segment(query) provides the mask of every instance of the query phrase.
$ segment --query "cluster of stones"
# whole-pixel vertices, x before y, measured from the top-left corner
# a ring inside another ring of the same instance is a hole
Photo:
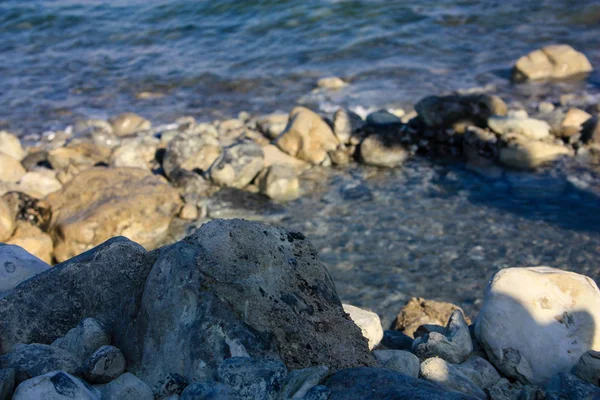
[[[356,399],[587,399],[600,397],[600,331],[600,290],[591,278],[547,267],[511,268],[499,271],[489,282],[481,310],[473,325],[457,305],[413,297],[399,313],[391,330],[383,331],[378,315],[354,306],[341,304],[332,281],[310,242],[300,233],[245,220],[214,220],[203,225],[198,231],[180,242],[149,252],[127,238],[116,238],[52,268],[15,246],[0,244],[0,266],[17,272],[22,278],[4,282],[0,292],[0,400],[46,399],[50,400],[253,399],[351,400]]]

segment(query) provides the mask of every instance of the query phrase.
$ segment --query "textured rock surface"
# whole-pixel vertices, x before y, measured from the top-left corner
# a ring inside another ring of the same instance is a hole
[[[99,321],[93,318],[85,318],[74,328],[68,331],[64,337],[59,338],[52,343],[53,346],[59,347],[68,351],[75,356],[82,362],[86,360],[90,356],[98,349],[103,346],[110,344],[110,334],[104,325]]]
[[[251,142],[245,142],[225,148],[223,153],[214,163],[209,170],[210,178],[219,185],[237,188],[243,188],[249,184],[258,174],[262,170],[264,155],[260,146]]]
[[[452,391],[444,386],[413,378],[388,369],[362,367],[342,370],[333,375],[326,384],[331,390],[330,400],[353,400],[376,399],[411,400],[444,400],[473,399],[473,397]]]
[[[270,198],[279,201],[288,201],[296,199],[300,196],[300,186],[297,172],[295,168],[289,165],[275,164],[264,170],[257,178],[260,192]]]
[[[438,357],[455,364],[465,361],[473,350],[473,345],[471,339],[469,328],[464,318],[462,311],[456,309],[452,314],[443,333],[436,332],[432,332],[416,339],[413,343],[412,352],[422,360],[433,357]]]
[[[574,399],[572,400],[596,399],[600,399],[600,388],[584,381],[569,373],[561,373],[552,378],[544,387],[547,400],[553,400]]]
[[[22,282],[32,277],[49,269],[50,267],[47,263],[34,256],[19,246],[0,243],[0,293],[8,291],[12,289]]]
[[[325,121],[323,121],[319,115],[304,107],[295,107],[290,114],[290,120],[286,128],[278,138],[276,142],[277,146],[285,152],[301,160],[314,164],[320,164],[326,160],[328,151],[335,150],[340,142]]]
[[[368,340],[369,346],[371,350],[378,345],[383,337],[383,330],[379,316],[374,312],[362,309],[348,304],[344,304],[343,308],[346,313],[348,313],[353,322],[359,327],[364,337]]]
[[[461,364],[454,366],[459,370],[481,389],[487,389],[500,381],[501,377],[495,368],[485,359],[477,356],[471,356],[469,359]]]
[[[16,213],[3,198],[0,197],[0,242],[4,242],[11,237],[14,231],[15,227],[15,223]]]
[[[591,383],[597,386],[600,386],[600,352],[590,350],[582,355],[580,359],[576,365],[573,370],[573,374],[579,378],[589,383]]]
[[[151,169],[152,164],[155,159],[157,149],[160,143],[159,139],[149,136],[122,141],[120,146],[113,151],[110,158],[110,165],[113,167],[128,167],[146,169]]]
[[[207,134],[202,135],[182,133],[170,141],[166,149],[162,165],[166,175],[172,180],[176,178],[180,170],[203,173],[207,171],[222,152],[221,146],[216,138]]]
[[[420,364],[419,359],[412,353],[408,351],[398,350],[375,350],[373,353],[375,356],[381,363],[383,367],[418,379],[419,374]]]
[[[304,161],[300,160],[289,155],[280,150],[276,145],[269,144],[262,147],[263,152],[264,156],[263,164],[264,168],[277,164],[287,165],[293,167],[298,173],[305,170],[311,166]]]
[[[9,155],[0,152],[0,181],[12,183],[18,182],[26,173],[25,169],[18,160],[14,158]]]
[[[40,170],[36,171],[31,171],[26,173],[18,182],[18,190],[26,193],[35,198],[41,199],[54,192],[61,189],[62,185],[56,178],[53,171],[47,170]]]
[[[339,141],[344,144],[358,144],[360,140],[360,130],[364,127],[365,123],[360,116],[353,112],[340,107],[333,116],[333,130]]]
[[[486,95],[451,95],[447,96],[428,96],[418,102],[415,107],[419,117],[428,127],[450,127],[455,123],[460,121],[467,120],[471,121],[473,125],[484,126],[489,117],[493,115],[504,116],[507,112],[507,106],[499,97]]]
[[[113,346],[107,345],[101,347],[90,356],[85,362],[83,366],[83,371],[87,381],[95,383],[106,383],[115,379],[125,371],[126,363],[125,359],[121,351]]]
[[[233,397],[233,392],[230,387],[221,383],[213,382],[204,382],[202,383],[197,383],[189,385],[181,394],[178,400],[231,400]]]
[[[550,134],[551,128],[549,124],[545,121],[529,118],[525,118],[503,117],[495,116],[488,119],[488,125],[491,130],[501,135],[512,133],[516,133],[524,136],[530,139],[539,140],[548,137]]]
[[[34,399],[47,400],[100,400],[100,392],[77,378],[63,371],[54,371],[44,375],[33,378],[23,382],[18,386],[13,396],[13,400],[30,400]]]
[[[521,135],[517,134],[511,134],[504,138],[506,141],[506,146],[501,148],[499,154],[499,161],[506,166],[519,169],[532,169],[553,161],[563,156],[572,154],[565,146],[532,140]]]
[[[39,344],[22,344],[15,347],[14,352],[0,356],[0,368],[4,369],[9,368],[15,369],[17,382],[21,382],[31,378],[45,374],[52,371],[61,370],[76,375],[80,374],[80,363],[74,356],[65,350],[47,345]]]
[[[551,45],[532,52],[527,55],[520,58],[516,63],[513,70],[513,78],[516,80],[530,80],[554,78],[559,79],[574,75],[586,73],[592,71],[592,66],[586,56],[567,45]]]
[[[113,131],[113,134],[119,137],[126,136],[142,131],[147,130],[151,128],[151,122],[144,118],[134,113],[129,112],[123,113],[112,118],[109,121]]]
[[[15,231],[11,237],[5,243],[21,247],[31,254],[49,264],[52,263],[53,255],[53,243],[51,237],[37,226],[25,221],[21,220],[16,223]]]
[[[144,170],[133,168],[117,168],[113,169],[93,168],[83,172],[61,190],[50,195],[47,199],[52,207],[53,213],[51,230],[55,245],[55,256],[59,262],[81,253],[115,236],[125,236],[148,248],[155,247],[165,238],[169,224],[180,208],[182,203],[177,192],[164,181]]]
[[[479,341],[485,349],[492,364],[507,376],[525,383],[541,384],[558,373],[571,370],[587,350],[600,348],[600,331],[596,328],[600,323],[600,292],[594,281],[585,276],[548,267],[504,269],[497,273],[489,284],[482,309],[477,320],[475,332]]]
[[[234,357],[224,360],[218,368],[218,376],[220,381],[232,388],[232,400],[256,399],[269,400],[273,400],[277,399],[279,390],[282,386],[287,376],[287,370],[281,362],[263,361],[245,357]]]
[[[452,313],[458,309],[462,310],[457,306],[453,304],[444,302],[419,298],[411,298],[401,310],[397,316],[393,325],[393,329],[401,331],[412,337],[419,326],[428,324],[445,326],[448,321]]]
[[[439,358],[430,358],[421,363],[420,370],[420,377],[426,380],[444,385],[452,389],[480,399],[486,399],[487,397],[484,391],[480,388],[456,367],[446,361]]]
[[[0,153],[3,153],[19,161],[23,160],[26,154],[17,136],[8,132],[4,131],[0,131]]]
[[[154,400],[154,396],[152,390],[143,382],[134,375],[130,373],[125,373],[105,386],[102,391],[102,400]]]

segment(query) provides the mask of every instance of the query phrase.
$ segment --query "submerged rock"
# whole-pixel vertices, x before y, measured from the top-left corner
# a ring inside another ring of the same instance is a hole
[[[570,76],[588,73],[592,70],[592,66],[586,56],[567,45],[550,45],[534,51],[518,59],[513,70],[513,79],[518,81],[523,80],[532,80],[553,78],[554,79],[562,79]]]
[[[342,88],[348,85],[348,83],[338,77],[332,76],[330,77],[325,77],[318,80],[317,85],[320,88],[335,90],[341,89]]]

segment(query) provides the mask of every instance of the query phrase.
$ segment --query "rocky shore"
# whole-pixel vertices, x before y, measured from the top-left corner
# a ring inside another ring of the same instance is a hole
[[[243,113],[236,119],[201,124],[189,116],[159,127],[137,114],[125,113],[108,120],[79,120],[64,131],[46,133],[40,142],[24,146],[15,135],[0,131],[0,243],[0,277],[0,398],[99,399],[237,399],[492,398],[600,398],[597,326],[598,287],[589,277],[545,267],[504,269],[491,279],[480,313],[471,321],[458,306],[414,297],[398,314],[391,330],[383,331],[378,314],[340,302],[333,282],[311,243],[300,233],[242,220],[220,220],[228,211],[213,201],[220,196],[239,198],[246,193],[270,199],[275,204],[292,201],[308,193],[302,182],[315,168],[336,168],[355,163],[381,168],[400,168],[409,158],[426,156],[434,160],[459,160],[481,176],[494,180],[512,170],[536,171],[563,158],[596,159],[600,143],[600,105],[578,103],[567,96],[555,102],[540,102],[533,110],[509,106],[497,95],[474,92],[425,97],[415,104],[414,111],[383,110],[364,115],[342,108],[324,117],[305,107],[296,107],[288,114],[253,116]],[[576,79],[592,70],[584,55],[567,46],[549,46],[517,60],[513,74],[514,80]],[[321,79],[318,90],[336,90],[346,84],[339,78]]]

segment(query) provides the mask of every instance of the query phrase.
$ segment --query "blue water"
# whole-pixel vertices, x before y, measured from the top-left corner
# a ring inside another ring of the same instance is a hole
[[[410,105],[425,95],[474,86],[494,85],[505,97],[544,97],[548,88],[510,86],[507,78],[511,64],[520,56],[547,43],[567,43],[584,52],[594,65],[600,65],[600,4],[595,0],[492,1],[406,0],[285,0],[271,1],[113,0],[4,0],[0,2],[0,127],[27,133],[60,128],[82,116],[105,117],[124,111],[134,110],[155,121],[168,122],[181,115],[191,115],[204,120],[234,115],[240,111],[263,112],[289,109],[296,101],[326,108],[330,103],[369,107]],[[334,94],[310,95],[317,78],[335,74],[352,82],[348,88]],[[570,91],[598,90],[600,79],[595,73],[587,81],[557,90]],[[160,98],[139,99],[139,92],[149,92]]]

